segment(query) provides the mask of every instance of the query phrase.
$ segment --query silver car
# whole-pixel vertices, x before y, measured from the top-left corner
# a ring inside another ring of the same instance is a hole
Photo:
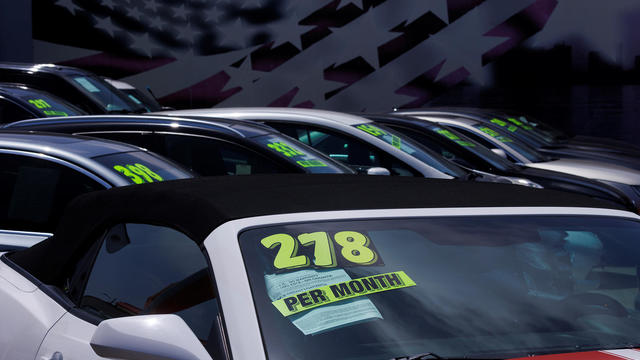
[[[561,172],[597,180],[616,187],[632,199],[636,207],[640,207],[640,171],[609,163],[595,160],[568,158],[550,158],[509,135],[509,133],[497,127],[492,127],[483,122],[467,118],[424,116],[416,112],[407,112],[402,114],[447,125],[452,127],[482,144],[515,163],[529,167]]]
[[[408,137],[391,129],[386,128],[364,117],[339,112],[311,109],[264,107],[251,107],[249,108],[214,108],[168,111],[161,114],[185,117],[215,117],[262,122],[330,156],[347,164],[357,170],[363,172],[369,169],[382,167],[388,170],[391,175],[408,176],[421,176],[429,178],[460,179],[474,179],[478,181],[511,183],[533,187],[540,187],[528,179],[505,177],[462,168],[419,144]]]

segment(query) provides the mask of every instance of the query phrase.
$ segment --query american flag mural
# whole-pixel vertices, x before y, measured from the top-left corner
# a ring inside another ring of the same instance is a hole
[[[80,67],[145,88],[149,87],[163,103],[176,107],[247,106],[286,106],[358,111],[385,111],[393,108],[420,107],[462,82],[470,82],[481,86],[490,81],[489,65],[543,30],[568,0],[185,0],[33,0],[33,28],[35,60]]]

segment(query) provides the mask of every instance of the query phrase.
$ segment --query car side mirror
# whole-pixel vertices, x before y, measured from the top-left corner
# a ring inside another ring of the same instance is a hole
[[[508,158],[506,152],[502,149],[496,148],[492,148],[491,151],[495,154],[496,154],[501,157],[508,160]]]
[[[171,314],[163,314],[161,315],[149,315],[115,318],[102,321],[98,326],[90,342],[91,347],[97,355],[105,358],[130,359],[152,358],[157,359],[196,360],[212,360],[204,347],[181,317]]]
[[[390,171],[387,169],[383,167],[370,167],[372,168],[368,168],[366,172],[367,175],[383,175],[387,176],[391,175]]]

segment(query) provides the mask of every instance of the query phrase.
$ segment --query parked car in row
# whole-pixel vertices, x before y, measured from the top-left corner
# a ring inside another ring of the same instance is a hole
[[[1,131],[0,136],[0,252],[15,248],[28,247],[51,235],[54,231],[65,207],[74,197],[87,192],[121,186],[176,179],[191,178],[192,174],[170,161],[137,147],[110,141],[58,134],[44,134],[10,131]]]
[[[202,120],[163,116],[117,115],[94,115],[80,117],[25,120],[6,125],[6,129],[36,130],[83,135],[120,141],[142,147],[173,160],[201,176],[222,175],[246,175],[262,173],[355,173],[351,169],[308,146],[288,137],[267,126],[251,122],[220,119],[206,119]]]
[[[197,118],[224,118],[249,121],[265,124],[344,163],[361,172],[380,167],[387,169],[393,176],[417,176],[433,178],[453,178],[467,180],[510,183],[536,187],[537,185],[526,179],[502,177],[480,172],[476,172],[462,168],[401,134],[389,129],[374,125],[371,120],[358,116],[344,113],[314,109],[270,108],[252,107],[254,108],[221,108],[166,111],[158,114]]]
[[[597,180],[612,186],[622,192],[633,201],[636,208],[640,208],[640,171],[606,162],[586,159],[566,158],[551,158],[541,153],[515,138],[511,136],[509,132],[499,127],[492,127],[481,121],[475,120],[470,118],[410,115],[417,118],[445,125],[456,130],[495,152],[500,154],[515,163],[529,167],[560,172]]]
[[[506,111],[468,108],[455,108],[451,109],[433,109],[410,111],[403,111],[404,114],[441,116],[470,118],[482,122],[487,126],[494,129],[497,127],[507,131],[510,136],[528,145],[544,155],[554,158],[566,158],[591,159],[606,162],[640,170],[640,148],[636,145],[604,138],[585,137],[569,138],[561,132],[545,124],[524,115]]]
[[[126,82],[118,80],[107,78],[102,78],[107,82],[120,91],[126,94],[130,98],[137,104],[144,106],[147,112],[166,110],[173,110],[170,108],[166,108],[159,104],[156,98],[152,94],[150,89],[147,89],[147,92],[142,91],[134,86]]]
[[[50,117],[73,116],[86,114],[85,112],[58,97],[47,92],[20,84],[6,83],[0,83],[0,124],[16,121],[24,119]]]
[[[0,63],[0,82],[20,83],[49,92],[61,98],[91,114],[126,113],[138,113],[147,111],[143,105],[137,103],[131,98],[117,89],[100,77],[90,72],[76,68],[51,64],[7,63]]]
[[[522,166],[511,162],[501,157],[477,142],[454,129],[437,123],[409,116],[380,114],[363,115],[375,122],[402,133],[424,146],[440,154],[446,158],[462,166],[498,175],[526,178],[546,188],[573,192],[622,204],[631,211],[638,212],[638,209],[631,198],[615,188],[602,182],[582,177],[559,172]]]
[[[394,177],[259,175],[247,177],[213,177],[118,188],[81,195],[70,205],[55,236],[27,249],[2,255],[0,259],[0,350],[1,360],[147,358],[187,360],[234,359],[316,359],[350,358],[367,359],[503,359],[556,353],[555,357],[602,358],[603,354],[622,354],[637,343],[640,319],[637,306],[640,226],[640,216],[588,198],[567,193],[502,184]]]

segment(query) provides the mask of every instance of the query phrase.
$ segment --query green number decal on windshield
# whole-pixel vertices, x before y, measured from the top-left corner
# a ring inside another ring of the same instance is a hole
[[[328,165],[319,160],[315,159],[310,159],[312,160],[300,160],[296,162],[299,165],[306,168],[311,167],[324,167],[328,166]]]
[[[392,135],[392,145],[397,148],[400,149],[401,149],[402,145],[402,142],[400,138],[394,135]]]
[[[366,124],[362,124],[355,127],[370,134],[374,136],[379,137],[387,134],[385,131],[375,126]]]
[[[66,112],[53,110],[44,110],[43,113],[47,116],[68,116],[68,114]]]
[[[268,143],[267,146],[272,149],[281,153],[288,157],[291,157],[305,155],[304,153],[298,150],[283,142],[274,142],[272,143]]]
[[[476,147],[474,146],[476,145],[471,142],[465,141],[450,131],[446,129],[437,129],[436,132],[448,138],[453,141],[462,146],[471,147]]]
[[[531,130],[534,128],[530,126],[525,124],[522,122],[514,118],[510,117],[506,119],[508,120],[508,121],[526,130]]]
[[[130,164],[121,165],[117,165],[113,166],[114,169],[130,179],[133,183],[137,184],[141,184],[146,182],[151,183],[155,181],[163,181],[163,178],[158,174],[154,172],[147,167],[141,164],[137,163],[132,165]]]
[[[51,108],[51,107],[45,100],[41,99],[32,99],[27,101],[39,109],[42,109]]]
[[[325,232],[306,233],[298,235],[297,240],[291,235],[282,233],[269,236],[262,239],[261,243],[265,248],[272,249],[279,247],[272,264],[277,270],[302,268],[312,266],[319,268],[329,268],[339,266],[355,266],[378,265],[382,262],[371,241],[366,235],[355,231],[341,231],[334,234],[332,241],[329,234]],[[303,250],[299,250],[299,244],[303,246]],[[313,262],[310,261],[309,257],[313,257]],[[313,248],[313,253],[308,252]],[[304,255],[305,251],[310,256]],[[298,255],[299,251],[304,253]]]
[[[490,120],[490,122],[500,126],[502,127],[506,127],[508,131],[513,132],[517,131],[518,129],[518,127],[514,125],[508,123],[502,120],[495,118],[494,118]]]
[[[489,128],[485,127],[479,127],[478,129],[483,132],[494,138],[495,138],[501,142],[505,143],[509,142],[513,142],[513,140],[507,137],[501,135],[497,132]]]

